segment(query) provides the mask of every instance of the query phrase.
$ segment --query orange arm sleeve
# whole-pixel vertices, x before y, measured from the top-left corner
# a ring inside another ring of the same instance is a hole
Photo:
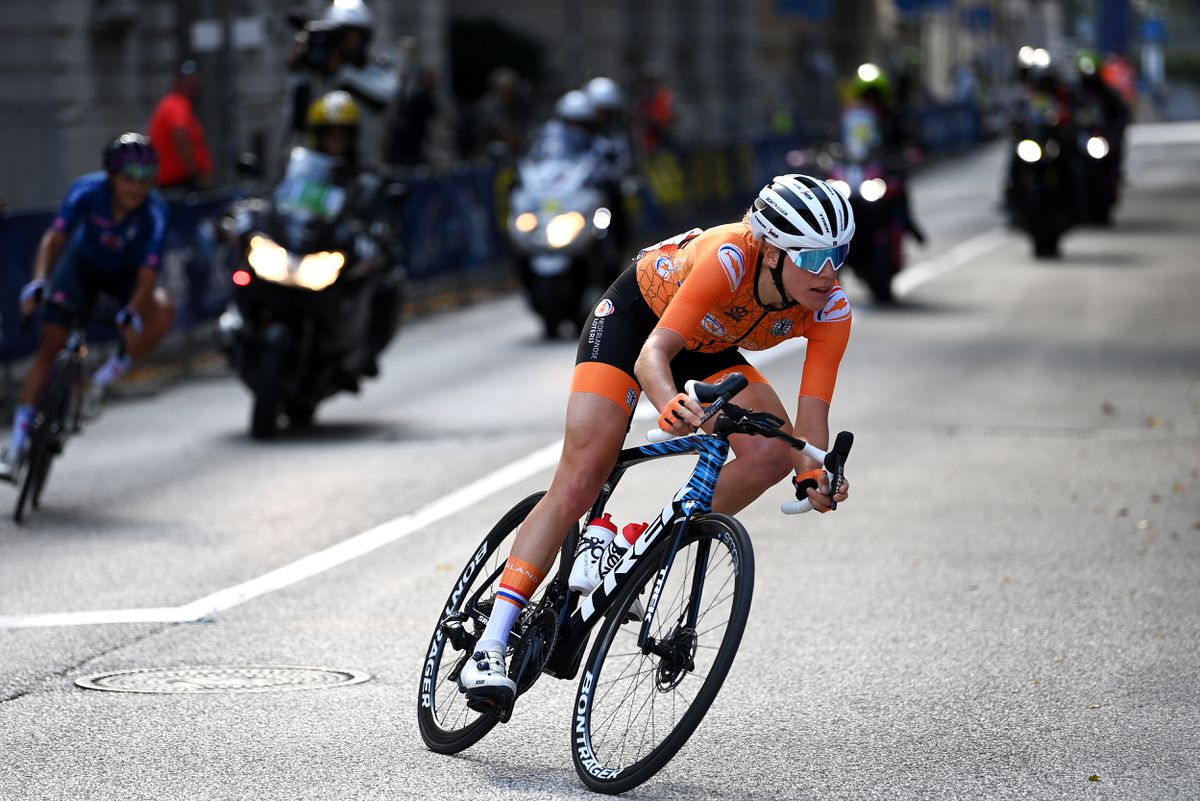
[[[851,317],[841,321],[830,323],[810,321],[806,334],[808,341],[805,361],[799,395],[803,397],[814,397],[831,404],[839,366],[848,342],[851,325]]]

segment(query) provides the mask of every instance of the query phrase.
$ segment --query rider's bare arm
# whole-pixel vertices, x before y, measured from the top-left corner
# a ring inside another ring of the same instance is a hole
[[[642,347],[635,365],[635,375],[652,404],[661,411],[676,400],[680,390],[674,384],[670,367],[671,360],[684,348],[685,338],[675,331],[660,326],[653,330]],[[675,412],[682,420],[676,420],[670,432],[678,435],[687,435],[699,427],[702,410],[693,399],[680,400]]]
[[[828,420],[829,404],[821,399],[802,395],[798,400],[795,435],[823,450],[829,447],[829,431]],[[832,499],[828,495],[829,481],[825,471],[813,460],[799,451],[792,450],[796,476],[802,478],[808,475],[817,479],[817,489],[810,489],[807,494],[815,511],[826,512],[831,508],[831,500],[840,503],[848,498],[849,481],[843,479],[838,491]]]
[[[135,309],[145,309],[152,297],[157,284],[159,275],[156,270],[146,267],[139,268],[137,283],[127,305]]]

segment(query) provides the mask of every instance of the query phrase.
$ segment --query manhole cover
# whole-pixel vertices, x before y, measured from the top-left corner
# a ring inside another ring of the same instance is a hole
[[[157,693],[193,693],[266,692],[317,689],[358,684],[369,680],[371,675],[360,671],[315,667],[246,665],[242,666],[210,666],[167,668],[153,668],[105,672],[76,678],[74,683],[82,688],[118,692]]]

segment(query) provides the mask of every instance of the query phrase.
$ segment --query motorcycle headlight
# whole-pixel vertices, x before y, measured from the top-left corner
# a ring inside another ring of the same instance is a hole
[[[324,289],[335,281],[345,263],[345,256],[338,252],[324,252],[309,254],[301,258],[295,256],[266,236],[259,234],[251,238],[247,258],[250,267],[259,278],[265,281],[317,291]]]
[[[538,222],[537,215],[531,212],[524,212],[517,216],[514,223],[516,230],[522,233],[528,233],[536,229]]]
[[[322,290],[333,283],[337,278],[345,262],[344,256],[339,252],[321,252],[304,256],[294,276],[294,282],[299,286],[314,291]]]
[[[263,280],[280,283],[287,282],[290,274],[289,267],[289,255],[287,251],[269,238],[262,235],[256,235],[251,238],[247,258],[248,263],[256,275]]]
[[[863,181],[859,188],[860,193],[864,199],[869,202],[873,202],[878,200],[883,197],[887,189],[886,181],[876,178]]]
[[[829,181],[829,184],[841,194],[848,199],[851,194],[851,189],[849,184],[845,181],[838,179]]]
[[[1028,163],[1034,163],[1040,160],[1042,156],[1042,147],[1036,142],[1030,139],[1026,139],[1021,141],[1017,144],[1016,151],[1019,158]]]
[[[1101,159],[1108,155],[1110,149],[1108,141],[1103,136],[1094,136],[1088,139],[1086,147],[1088,154],[1095,159]]]
[[[585,227],[586,219],[578,212],[572,211],[557,215],[546,225],[547,243],[553,248],[563,248],[571,244]]]

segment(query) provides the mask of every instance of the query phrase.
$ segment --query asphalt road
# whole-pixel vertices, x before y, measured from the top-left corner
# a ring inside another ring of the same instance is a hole
[[[1112,229],[1071,231],[1060,262],[1034,262],[1028,241],[1002,228],[996,206],[1003,155],[998,145],[927,169],[914,184],[915,201],[932,243],[912,250],[897,309],[876,308],[851,276],[856,322],[831,415],[833,428],[854,430],[853,497],[833,516],[782,517],[783,486],[740,515],[754,539],[758,575],[750,624],[726,685],[695,737],[659,776],[627,796],[648,799],[1193,799],[1200,796],[1200,268],[1200,128],[1181,125],[1134,129],[1126,194]],[[40,509],[24,527],[0,521],[0,800],[40,799],[560,799],[590,796],[575,776],[568,747],[574,683],[545,678],[518,704],[515,720],[456,758],[427,752],[414,722],[423,651],[452,580],[485,531],[512,503],[550,480],[575,346],[539,342],[537,323],[515,297],[421,320],[404,331],[384,360],[382,380],[318,410],[319,427],[265,445],[247,439],[248,394],[220,365],[208,365],[188,382],[134,387],[66,451]],[[368,672],[366,683],[311,691],[195,694],[106,693],[76,687],[76,677],[111,670],[215,665],[319,666]],[[614,505],[619,520],[645,519],[670,498],[685,470],[650,467],[641,481],[626,480]],[[799,382],[802,347],[768,351],[758,363],[786,397]]]

